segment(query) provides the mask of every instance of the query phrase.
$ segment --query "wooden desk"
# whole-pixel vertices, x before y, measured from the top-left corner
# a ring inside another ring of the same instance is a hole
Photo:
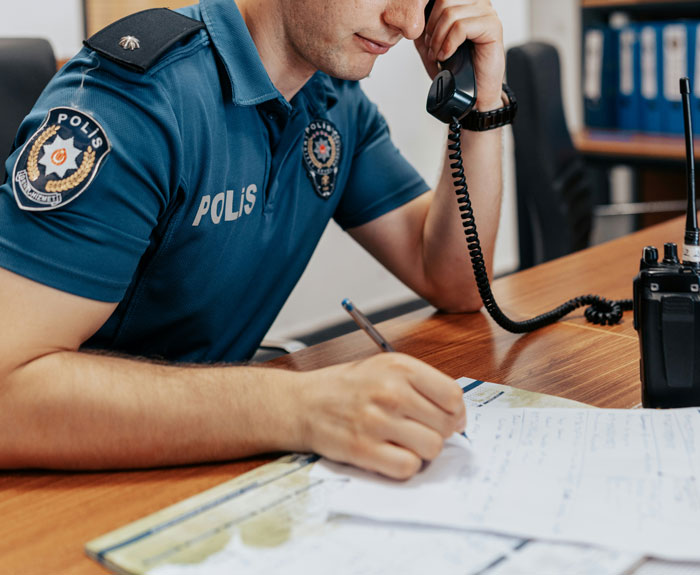
[[[637,338],[630,313],[626,313],[622,324],[612,328],[587,325],[580,312],[560,323],[528,335],[517,336],[504,331],[484,314],[446,315],[422,310],[382,323],[379,328],[399,350],[421,358],[456,378],[463,375],[581,400],[602,407],[632,407],[640,402]],[[245,472],[270,459],[258,458],[232,463],[192,466],[159,470],[109,473],[11,472],[0,473],[0,572],[9,574],[81,575],[106,573],[102,568],[84,555],[83,544],[96,537]],[[643,245],[682,240],[683,223],[676,220],[498,280],[493,284],[496,298],[507,313],[525,317],[545,310],[585,291],[613,298],[630,297]],[[377,347],[359,331],[274,361],[277,366],[304,370],[377,354]]]

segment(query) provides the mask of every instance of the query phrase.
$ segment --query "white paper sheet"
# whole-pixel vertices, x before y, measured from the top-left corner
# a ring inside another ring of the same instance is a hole
[[[456,437],[449,440],[441,456],[416,477],[403,483],[325,461],[315,465],[312,475],[347,482],[330,501],[330,510],[340,513],[383,520],[497,531],[519,536],[586,543],[676,560],[700,560],[700,493],[698,471],[700,464],[700,409],[665,410],[502,409],[472,410],[467,430],[472,444]]]
[[[642,558],[635,554],[614,551],[597,547],[532,540],[528,540],[526,544],[519,548],[512,550],[504,559],[477,575],[620,575],[632,573],[637,575],[637,571],[629,571],[642,562]]]
[[[637,569],[633,571],[633,575],[700,575],[700,564],[696,563],[682,562],[672,562],[666,561],[650,560]]]
[[[488,565],[507,555],[520,540],[513,538],[461,531],[380,523],[344,519],[339,521],[331,521],[320,527],[318,533],[292,539],[283,544],[268,548],[252,546],[239,537],[230,540],[224,549],[193,565],[173,564],[148,571],[148,575],[229,575],[233,574],[266,575],[281,573],[288,575],[327,575],[331,573],[349,575],[383,575],[394,573],[409,575],[422,575],[433,573],[443,575],[476,575],[484,572]],[[570,560],[576,561],[576,554]]]

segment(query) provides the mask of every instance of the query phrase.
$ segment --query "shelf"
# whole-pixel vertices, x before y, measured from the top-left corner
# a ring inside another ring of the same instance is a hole
[[[585,155],[595,156],[600,155],[608,158],[633,159],[638,161],[651,160],[677,161],[681,162],[685,160],[685,142],[683,136],[652,135],[608,130],[585,130],[573,135],[574,143],[577,149]],[[700,160],[700,139],[695,139],[695,158]]]

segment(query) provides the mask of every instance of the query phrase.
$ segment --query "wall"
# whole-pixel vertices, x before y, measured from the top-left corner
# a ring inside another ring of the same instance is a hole
[[[271,336],[291,336],[347,319],[339,303],[345,297],[350,297],[365,310],[372,311],[413,299],[415,295],[387,272],[335,225],[331,223],[309,266],[272,329]],[[411,42],[404,41],[379,60],[370,78],[363,81],[363,87],[387,117],[396,144],[430,184],[435,183],[440,166],[446,134],[445,128],[424,111],[429,80]],[[67,58],[80,49],[82,38],[82,2],[78,0],[25,0],[4,11],[5,16],[0,22],[0,36],[23,36],[40,35],[50,38],[58,59]],[[504,149],[505,197],[495,259],[496,274],[502,274],[517,268],[517,256],[513,185],[512,146],[509,130],[506,130]],[[529,0],[493,0],[493,5],[501,16],[507,46],[525,41],[529,33]]]
[[[65,59],[70,57],[80,49],[83,33],[82,0],[24,0],[20,2],[5,0],[0,21],[0,37],[35,36],[46,37],[51,43],[58,59]]]
[[[580,0],[530,0],[532,5],[531,20],[532,39],[544,41],[551,43],[558,48],[561,64],[562,92],[567,120],[570,130],[575,131],[582,127],[582,102],[580,86],[581,39],[581,29]]]

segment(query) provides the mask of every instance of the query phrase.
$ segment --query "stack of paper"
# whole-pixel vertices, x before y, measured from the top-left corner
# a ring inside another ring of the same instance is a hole
[[[326,462],[313,455],[289,455],[87,543],[86,553],[115,572],[139,575],[289,574],[384,575],[388,573],[462,575],[700,575],[700,563],[673,563],[644,559],[646,553],[686,558],[687,533],[697,533],[697,492],[687,473],[697,465],[697,417],[691,412],[668,412],[621,419],[615,414],[644,412],[604,412],[573,401],[462,377],[461,383],[469,413],[470,445],[457,436],[449,441],[442,456],[410,482],[398,483]],[[521,406],[570,408],[570,416],[562,410],[522,411]],[[633,515],[639,520],[630,530],[628,522]],[[657,545],[654,534],[666,529]],[[659,509],[670,498],[670,508]],[[622,539],[634,541],[630,548]]]
[[[700,463],[700,408],[672,410],[508,409],[495,409],[472,411],[467,431],[470,442],[456,435],[448,443],[442,454],[421,473],[403,483],[323,460],[312,471],[312,477],[344,484],[329,501],[329,509],[337,513],[386,521],[492,531],[524,537],[592,544],[663,558],[700,561],[700,487],[697,482]]]

